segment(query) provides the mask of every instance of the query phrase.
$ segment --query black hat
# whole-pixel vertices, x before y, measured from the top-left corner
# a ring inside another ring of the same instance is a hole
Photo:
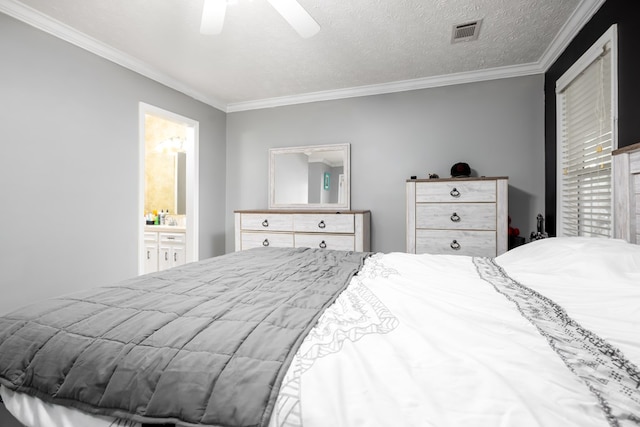
[[[454,177],[469,177],[471,173],[471,169],[467,163],[460,162],[455,164],[451,167],[451,176]]]

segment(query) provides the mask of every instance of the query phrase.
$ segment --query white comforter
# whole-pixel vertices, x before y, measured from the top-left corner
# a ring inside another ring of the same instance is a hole
[[[338,426],[519,426],[605,426],[609,423],[596,396],[552,348],[546,338],[517,310],[515,305],[479,276],[471,257],[412,255],[393,253],[373,257],[338,302],[328,310],[299,352],[283,388],[271,425]],[[543,294],[565,307],[568,315],[621,350],[636,366],[640,366],[640,247],[613,240],[555,239],[531,243],[500,257],[496,260],[514,279]],[[640,389],[628,390],[636,400],[633,412],[640,423]]]
[[[285,378],[270,426],[349,426],[491,426],[578,426],[582,427],[616,425],[606,419],[602,403],[584,380],[571,370],[547,337],[508,298],[480,276],[472,258],[456,256],[413,255],[394,253],[373,255],[332,307],[328,309],[300,349]],[[497,258],[496,262],[515,280],[546,296],[564,308],[568,316],[622,352],[632,367],[640,367],[640,247],[613,240],[574,239],[549,239],[524,245]],[[107,426],[110,420],[73,421],[73,412],[57,414],[57,421],[48,424],[41,420],[51,416],[51,408],[32,398],[12,398],[4,390],[3,395],[10,410],[33,418],[27,425]],[[636,420],[619,420],[619,425],[639,425],[640,421],[640,388],[630,389],[627,410]]]

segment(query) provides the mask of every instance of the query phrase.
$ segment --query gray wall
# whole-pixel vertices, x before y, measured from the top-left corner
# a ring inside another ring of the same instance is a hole
[[[535,215],[543,210],[543,75],[523,77],[382,95],[226,114],[0,13],[0,130],[0,225],[0,313],[33,300],[130,277],[137,273],[138,102],[148,103],[200,122],[200,259],[234,250],[233,210],[267,208],[268,148],[350,142],[352,154],[352,208],[371,210],[373,251],[404,251],[405,204],[404,181],[412,174],[423,178],[431,171],[448,177],[451,164],[466,160],[479,175],[508,175],[510,179],[510,214],[524,235],[535,228]]]
[[[535,229],[535,216],[544,210],[544,160],[543,75],[536,75],[382,95],[355,98],[233,113],[227,115],[227,242],[226,251],[233,251],[233,211],[237,209],[261,209],[267,206],[268,184],[268,148],[347,142],[351,144],[351,205],[353,209],[364,209],[372,211],[372,251],[405,251],[405,182],[412,174],[424,179],[430,172],[445,177],[450,176],[450,166],[459,161],[466,161],[479,176],[509,176],[509,210],[513,223],[525,235]]]
[[[224,253],[225,228],[224,224],[226,115],[222,112],[0,13],[0,202],[0,313],[35,300],[88,287],[105,284],[136,275],[137,269],[138,196],[138,104],[144,102],[199,121],[200,125],[200,258]]]
[[[343,174],[344,168],[340,166],[341,167],[334,167],[330,168],[330,183],[329,181],[330,187],[329,192],[330,194],[328,198],[329,202],[337,203],[339,200],[339,175]]]
[[[308,190],[309,195],[308,199],[309,203],[330,203],[330,190],[324,190],[324,173],[331,173],[332,168],[328,165],[322,162],[312,162],[307,164],[309,172],[308,179]],[[332,203],[337,203],[337,190],[336,193],[336,198]]]

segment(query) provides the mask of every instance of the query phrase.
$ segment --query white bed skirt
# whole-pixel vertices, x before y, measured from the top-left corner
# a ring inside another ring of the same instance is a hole
[[[116,420],[110,417],[96,416],[90,415],[79,410],[72,408],[65,407],[44,402],[40,399],[21,393],[16,393],[0,385],[0,394],[6,408],[19,422],[28,427],[139,427],[140,423],[135,423],[123,420]]]

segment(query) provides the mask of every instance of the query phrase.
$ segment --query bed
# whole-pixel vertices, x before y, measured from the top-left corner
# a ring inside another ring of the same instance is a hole
[[[638,157],[628,149],[616,157],[616,170],[627,172],[615,181],[628,186],[616,195],[628,219],[621,239],[551,238],[528,243],[495,258],[399,253],[375,254],[305,249],[262,248],[227,255],[46,302],[0,317],[0,394],[8,410],[26,426],[133,426],[160,424],[183,426],[493,426],[640,426],[640,247],[636,243]],[[117,347],[116,352],[103,353],[96,340]],[[227,327],[210,327],[209,318],[221,319]],[[72,335],[72,341],[57,340],[63,334]],[[129,314],[123,318],[113,315],[116,310]],[[265,291],[259,299],[254,290]]]
[[[282,379],[270,416],[261,423],[270,426],[386,426],[391,425],[424,426],[488,426],[507,425],[530,426],[618,426],[640,425],[640,247],[618,239],[552,238],[526,244],[494,259],[439,255],[375,254],[366,257],[354,276],[347,272],[348,284],[322,313],[294,353]],[[7,358],[0,343],[1,394],[8,409],[27,426],[131,426],[155,422],[196,425],[188,416],[184,424],[174,416],[149,418],[142,409],[130,416],[117,409],[111,417],[106,410],[95,411],[99,417],[87,415],[94,409],[80,404],[81,410],[69,410],[69,402],[28,389],[13,391],[6,377]],[[267,248],[245,253],[255,259],[281,250]],[[340,259],[353,253],[322,251]],[[279,256],[296,257],[287,251]],[[132,280],[123,285],[131,288]]]

